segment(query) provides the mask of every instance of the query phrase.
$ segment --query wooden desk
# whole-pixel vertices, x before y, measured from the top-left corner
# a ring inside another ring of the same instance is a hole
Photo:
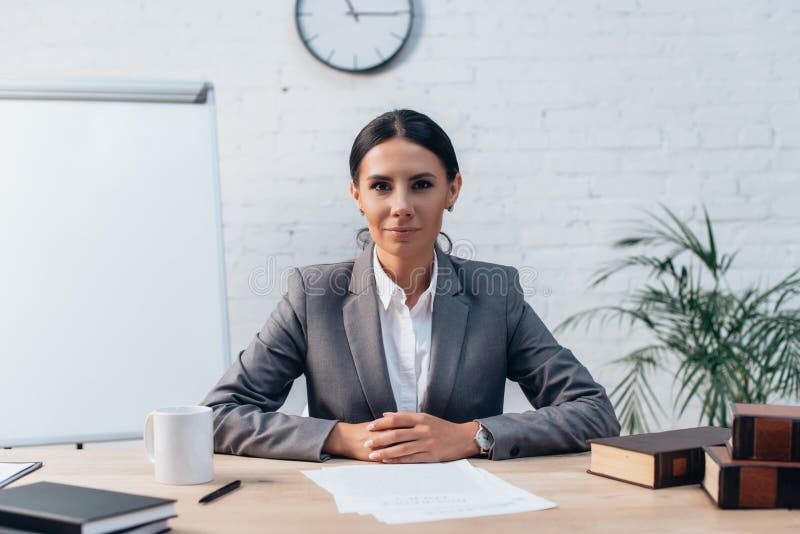
[[[154,482],[152,466],[142,450],[90,449],[83,450],[24,448],[0,451],[0,461],[44,461],[43,468],[17,481],[14,485],[44,480],[138,493],[177,499],[177,517],[169,521],[175,533],[303,532],[370,533],[376,532],[439,533],[487,532],[504,534],[558,532],[590,533],[599,532],[770,532],[800,532],[800,511],[774,510],[722,511],[716,507],[700,486],[671,488],[654,491],[588,474],[589,453],[502,461],[472,460],[473,464],[484,468],[519,487],[558,503],[557,509],[508,515],[393,526],[380,523],[371,516],[338,513],[331,495],[300,474],[300,469],[317,469],[321,464],[215,455],[215,482],[197,486],[168,486]],[[242,488],[208,505],[197,505],[198,498],[234,478],[243,480]],[[323,465],[332,466],[359,463],[354,461],[334,460]]]

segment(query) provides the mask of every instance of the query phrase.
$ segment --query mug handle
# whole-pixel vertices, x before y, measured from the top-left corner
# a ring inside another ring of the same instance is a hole
[[[144,430],[144,438],[145,450],[148,457],[151,463],[155,463],[154,451],[153,438],[153,418],[154,412],[151,412],[146,418]]]

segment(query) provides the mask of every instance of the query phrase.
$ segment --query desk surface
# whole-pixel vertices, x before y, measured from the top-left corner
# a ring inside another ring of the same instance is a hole
[[[800,532],[800,510],[719,510],[700,486],[652,490],[588,474],[589,453],[500,461],[470,460],[475,466],[482,467],[511,483],[557,503],[558,508],[544,511],[396,526],[383,525],[372,517],[338,513],[331,495],[301,474],[300,469],[319,469],[322,464],[215,455],[215,480],[210,484],[190,486],[167,486],[154,481],[152,466],[142,450],[22,448],[0,451],[0,461],[44,461],[44,467],[12,484],[16,485],[45,480],[177,499],[177,517],[169,521],[175,533],[266,532],[334,532],[351,534],[381,532],[426,533],[501,532],[505,534],[538,532]],[[242,479],[243,488],[208,505],[196,504],[200,497],[223,484],[236,479]],[[332,460],[324,466],[356,464],[355,460]]]

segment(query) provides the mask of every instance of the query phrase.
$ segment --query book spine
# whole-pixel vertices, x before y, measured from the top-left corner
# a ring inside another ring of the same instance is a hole
[[[35,517],[16,512],[4,510],[0,510],[0,526],[13,528],[25,531],[42,532],[46,532],[56,534],[81,534],[81,525],[77,524],[66,523],[62,521],[49,518]]]
[[[696,484],[702,481],[704,474],[705,459],[703,449],[699,448],[657,454],[655,465],[656,471],[654,489],[683,485]]]
[[[733,422],[733,440],[731,454],[734,459],[745,459],[800,462],[800,419],[743,416],[735,415]]]
[[[754,508],[800,508],[800,468],[793,467],[733,466],[721,466],[719,486],[719,496],[718,503],[720,508],[731,509]]]

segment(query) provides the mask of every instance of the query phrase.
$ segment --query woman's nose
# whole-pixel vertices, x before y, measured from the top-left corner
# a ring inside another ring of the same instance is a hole
[[[394,196],[392,206],[392,216],[408,216],[413,215],[414,211],[410,196],[406,193],[398,191]]]

